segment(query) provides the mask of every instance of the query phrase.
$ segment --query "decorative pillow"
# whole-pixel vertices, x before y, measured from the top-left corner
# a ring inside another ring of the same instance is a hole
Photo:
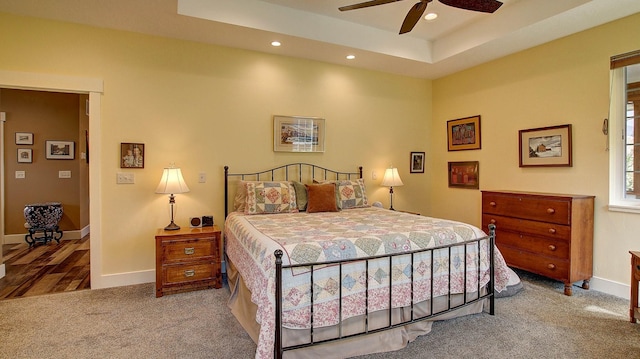
[[[308,201],[307,198],[307,190],[305,186],[305,185],[300,182],[294,181],[291,182],[295,190],[296,196],[296,200],[297,206],[299,211],[306,211]]]
[[[328,183],[324,184],[319,184],[305,185],[307,192],[307,197],[308,201],[307,208],[307,213],[326,212],[336,212],[339,210],[336,202],[336,185],[333,183]]]
[[[336,195],[338,208],[343,209],[358,208],[370,206],[366,195],[366,191],[363,178],[355,180],[340,180],[324,181],[324,183],[336,183]]]
[[[245,186],[246,188],[246,206],[244,210],[244,214],[290,213],[288,212],[298,212],[295,191],[290,182],[247,182]]]
[[[247,181],[242,180],[238,182],[238,183],[234,200],[234,210],[237,211],[243,212],[245,211],[246,203],[246,185]]]

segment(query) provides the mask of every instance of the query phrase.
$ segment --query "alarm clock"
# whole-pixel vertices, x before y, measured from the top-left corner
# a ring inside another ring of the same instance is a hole
[[[194,228],[205,227],[210,227],[214,225],[214,223],[213,216],[203,216],[201,217],[190,217],[190,227]]]

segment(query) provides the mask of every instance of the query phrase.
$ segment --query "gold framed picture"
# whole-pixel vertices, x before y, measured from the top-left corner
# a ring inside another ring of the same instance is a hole
[[[452,187],[474,189],[479,189],[479,161],[466,161],[464,162],[448,162],[448,186]]]
[[[448,147],[448,151],[468,150],[481,149],[481,127],[480,123],[481,115],[447,121]]]

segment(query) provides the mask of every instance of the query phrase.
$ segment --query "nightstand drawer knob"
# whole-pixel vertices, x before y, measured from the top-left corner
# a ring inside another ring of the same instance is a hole
[[[495,219],[491,219],[490,222],[492,224],[496,224],[497,221]]]
[[[195,253],[195,248],[193,247],[187,247],[189,248],[184,248],[184,251],[185,255],[191,255]]]
[[[185,277],[193,277],[195,274],[195,270],[191,269],[192,270],[185,270],[184,273]]]
[[[551,263],[547,265],[548,269],[554,269],[556,268],[555,264]]]
[[[552,228],[551,228],[547,231],[551,234],[555,234],[556,233],[556,229]]]
[[[496,202],[492,201],[489,203],[490,206],[495,207],[496,206]]]
[[[551,208],[548,208],[547,211],[548,214],[553,214],[555,213],[555,209]]]
[[[554,251],[556,250],[556,246],[552,244],[548,246],[548,248],[550,251]]]

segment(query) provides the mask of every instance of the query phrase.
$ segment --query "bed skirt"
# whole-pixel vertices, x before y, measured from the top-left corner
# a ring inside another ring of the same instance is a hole
[[[316,358],[320,357],[345,358],[381,352],[387,352],[401,349],[419,336],[430,333],[433,321],[450,319],[458,317],[482,312],[486,299],[458,309],[418,322],[384,331],[294,350],[284,352],[284,358]],[[256,321],[257,306],[251,301],[251,293],[245,284],[243,279],[231,261],[227,257],[227,276],[231,294],[228,302],[228,306],[236,318],[256,344],[259,339],[260,325]],[[283,328],[283,346],[289,346],[307,342],[309,337],[309,330]],[[343,334],[356,333],[362,331],[364,321],[362,317],[355,317],[344,321],[342,326]],[[380,311],[369,314],[369,328],[383,327],[388,324],[388,311]],[[314,329],[314,340],[335,337],[337,332],[337,326]],[[434,306],[434,312],[447,309],[448,303],[448,297],[444,296],[435,299]],[[415,306],[414,311],[420,315],[430,312],[430,302],[426,301]],[[392,317],[397,318],[410,315],[410,310],[406,308],[393,309]],[[452,296],[451,303],[463,302],[462,294]],[[467,294],[468,299],[472,299],[477,297],[476,292]]]

